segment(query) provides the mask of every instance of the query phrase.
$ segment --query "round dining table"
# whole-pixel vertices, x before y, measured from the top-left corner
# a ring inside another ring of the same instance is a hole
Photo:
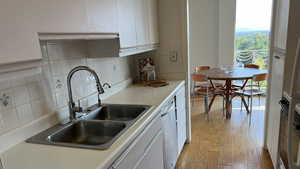
[[[196,73],[196,74],[200,74],[206,76],[207,78],[211,83],[213,88],[215,88],[214,83],[211,81],[216,80],[220,80],[225,81],[224,88],[225,103],[226,115],[227,120],[231,117],[232,107],[232,98],[231,98],[233,93],[236,89],[233,84],[232,81],[237,80],[243,80],[244,82],[240,89],[242,89],[246,86],[247,82],[254,77],[254,75],[260,74],[267,73],[267,70],[263,70],[251,68],[235,67],[222,67],[218,68],[212,68],[207,70],[203,70]],[[246,102],[242,96],[242,100],[248,112],[249,112]],[[215,96],[214,96],[209,105],[209,111],[215,98]]]

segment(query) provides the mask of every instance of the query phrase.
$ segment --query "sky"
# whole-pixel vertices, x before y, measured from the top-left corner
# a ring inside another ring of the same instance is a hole
[[[241,29],[260,30],[270,30],[271,25],[272,5],[272,0],[237,0],[236,27],[237,30]]]

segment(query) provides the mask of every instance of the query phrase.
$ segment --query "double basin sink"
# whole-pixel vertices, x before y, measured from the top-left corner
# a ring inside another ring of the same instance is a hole
[[[86,114],[81,116],[76,121],[70,122],[66,124],[59,124],[40,133],[27,140],[27,142],[32,143],[51,145],[70,147],[81,148],[95,149],[104,150],[110,147],[120,136],[144,114],[146,113],[150,106],[142,105],[102,105],[101,107],[93,106],[88,109]]]

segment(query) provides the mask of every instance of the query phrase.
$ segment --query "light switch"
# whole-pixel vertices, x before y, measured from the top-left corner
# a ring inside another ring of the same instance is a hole
[[[178,52],[176,51],[170,51],[169,54],[169,60],[172,62],[177,62],[178,58]]]

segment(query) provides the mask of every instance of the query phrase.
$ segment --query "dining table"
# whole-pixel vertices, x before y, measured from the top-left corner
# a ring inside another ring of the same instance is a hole
[[[237,87],[233,85],[233,81],[243,81],[242,86],[240,86],[240,90],[243,90],[246,86],[248,81],[254,77],[255,75],[260,74],[267,73],[267,70],[239,67],[231,67],[227,66],[229,67],[221,67],[213,68],[196,72],[196,74],[200,74],[206,76],[207,80],[209,80],[213,88],[217,88],[214,85],[213,81],[217,80],[218,81],[225,81],[223,88],[224,92],[225,105],[226,115],[226,119],[230,119],[231,118],[232,108],[232,102],[233,94],[237,89]],[[240,97],[243,103],[246,108],[247,112],[249,112],[249,109],[244,97]],[[210,110],[213,103],[217,95],[213,95],[213,97],[209,104],[209,110]]]

